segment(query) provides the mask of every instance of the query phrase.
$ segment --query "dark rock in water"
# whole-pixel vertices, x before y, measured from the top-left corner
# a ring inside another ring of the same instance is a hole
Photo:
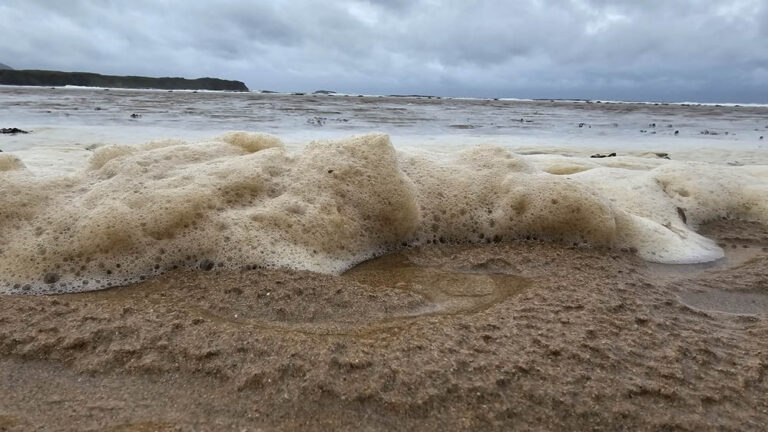
[[[18,134],[26,134],[31,132],[23,130],[13,127],[15,128],[4,128],[0,129],[0,134],[9,134],[13,135]]]
[[[260,90],[260,93],[265,94],[274,94],[279,92],[268,90]]]
[[[677,211],[680,218],[683,222],[683,223],[687,223],[687,218],[685,212],[683,208],[677,207]]]
[[[594,154],[589,157],[593,158],[602,158],[611,157],[615,157],[618,155],[615,153],[616,152],[605,155],[607,154]]]
[[[674,135],[677,136],[679,135],[679,130],[675,130]]]
[[[433,98],[434,96],[429,95],[413,94],[390,94],[389,97],[406,98]]]
[[[132,118],[137,119],[135,118],[140,118],[141,116],[141,114],[133,113],[129,116]]]
[[[759,139],[762,140],[764,139],[764,136],[760,136]]]
[[[307,124],[309,124],[317,126],[324,126],[326,122],[328,119],[324,117],[315,117],[307,119]]]
[[[292,94],[292,95],[303,96],[306,94],[302,92],[295,92],[293,93]]]
[[[315,94],[321,94],[328,95],[337,93],[335,91],[325,90],[318,90],[312,93]]]
[[[660,158],[667,159],[669,160],[670,158],[668,153],[660,152],[656,152],[655,155]]]

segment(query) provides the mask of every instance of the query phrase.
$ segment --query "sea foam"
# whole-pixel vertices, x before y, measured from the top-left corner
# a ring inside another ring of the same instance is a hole
[[[596,160],[555,156],[520,156],[498,147],[479,146],[445,156],[405,150],[396,151],[385,134],[363,135],[340,140],[312,142],[299,152],[288,152],[276,136],[238,132],[203,142],[157,141],[138,146],[109,146],[97,149],[86,167],[72,175],[37,177],[12,155],[0,155],[0,291],[8,293],[50,293],[87,291],[136,282],[178,267],[223,268],[281,267],[337,274],[366,259],[406,245],[465,242],[495,242],[529,238],[628,249],[647,260],[666,263],[694,263],[720,259],[724,252],[712,241],[694,232],[699,224],[715,218],[729,217],[768,220],[768,170],[760,167],[732,167],[631,157]]]

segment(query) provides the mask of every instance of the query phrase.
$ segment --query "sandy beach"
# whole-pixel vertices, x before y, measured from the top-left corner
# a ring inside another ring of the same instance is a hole
[[[766,153],[755,134],[763,132],[765,107],[745,107],[275,95],[5,88],[7,110],[29,134],[4,135],[0,171],[0,431],[97,431],[446,430],[763,431],[768,421],[768,177]],[[221,132],[217,129],[290,130],[287,138],[255,132]],[[198,106],[201,118],[171,109]],[[120,110],[124,103],[143,115],[136,120]],[[452,125],[477,125],[454,135]],[[379,129],[397,131],[393,137],[369,132]]]
[[[135,285],[95,292],[50,296],[4,296],[0,324],[0,430],[188,431],[195,430],[617,430],[762,430],[768,419],[768,229],[760,223],[725,221],[706,225],[701,231],[726,249],[726,259],[713,264],[685,266],[650,264],[628,253],[529,241],[498,244],[438,246],[409,249],[362,264],[341,276],[286,270],[201,271],[181,270]]]
[[[768,0],[677,2],[502,0],[187,1],[73,2],[7,0],[0,3],[0,432],[224,432],[319,431],[768,432]]]

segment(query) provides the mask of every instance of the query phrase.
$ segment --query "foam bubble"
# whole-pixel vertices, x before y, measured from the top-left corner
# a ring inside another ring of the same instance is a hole
[[[25,169],[25,165],[22,162],[17,156],[9,154],[0,154],[0,172],[9,171],[21,170]]]
[[[137,149],[133,147],[124,145],[110,145],[108,146],[100,147],[95,150],[93,155],[89,161],[89,168],[93,170],[102,168],[107,162],[116,158],[134,153]]]
[[[282,147],[283,145],[279,138],[268,135],[240,131],[236,132],[230,132],[221,137],[221,140],[228,143],[239,147],[248,152],[255,152],[269,148]]]
[[[204,142],[157,141],[138,146],[108,146],[96,149],[87,167],[72,176],[36,177],[17,159],[0,154],[0,290],[7,292],[51,293],[93,290],[138,281],[177,267],[200,268],[284,267],[339,274],[358,262],[406,244],[503,241],[526,237],[630,249],[646,260],[674,263],[702,262],[722,257],[722,251],[711,241],[693,232],[698,224],[717,217],[768,219],[765,170],[627,157],[610,161],[556,156],[520,156],[494,146],[480,146],[448,155],[396,151],[386,135],[363,135],[335,141],[314,141],[297,153],[289,153],[278,138],[260,134],[237,132]]]

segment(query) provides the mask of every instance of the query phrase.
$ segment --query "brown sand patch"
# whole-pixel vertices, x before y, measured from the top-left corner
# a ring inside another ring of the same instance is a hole
[[[340,277],[293,271],[261,270],[238,272],[175,272],[138,285],[99,292],[46,297],[4,296],[0,321],[0,429],[13,430],[433,430],[762,430],[768,421],[768,317],[763,314],[742,315],[707,311],[679,301],[696,292],[766,293],[768,277],[768,230],[760,225],[728,221],[703,228],[726,245],[757,251],[753,256],[733,264],[665,272],[626,253],[534,243],[448,246],[409,250],[365,264]]]

